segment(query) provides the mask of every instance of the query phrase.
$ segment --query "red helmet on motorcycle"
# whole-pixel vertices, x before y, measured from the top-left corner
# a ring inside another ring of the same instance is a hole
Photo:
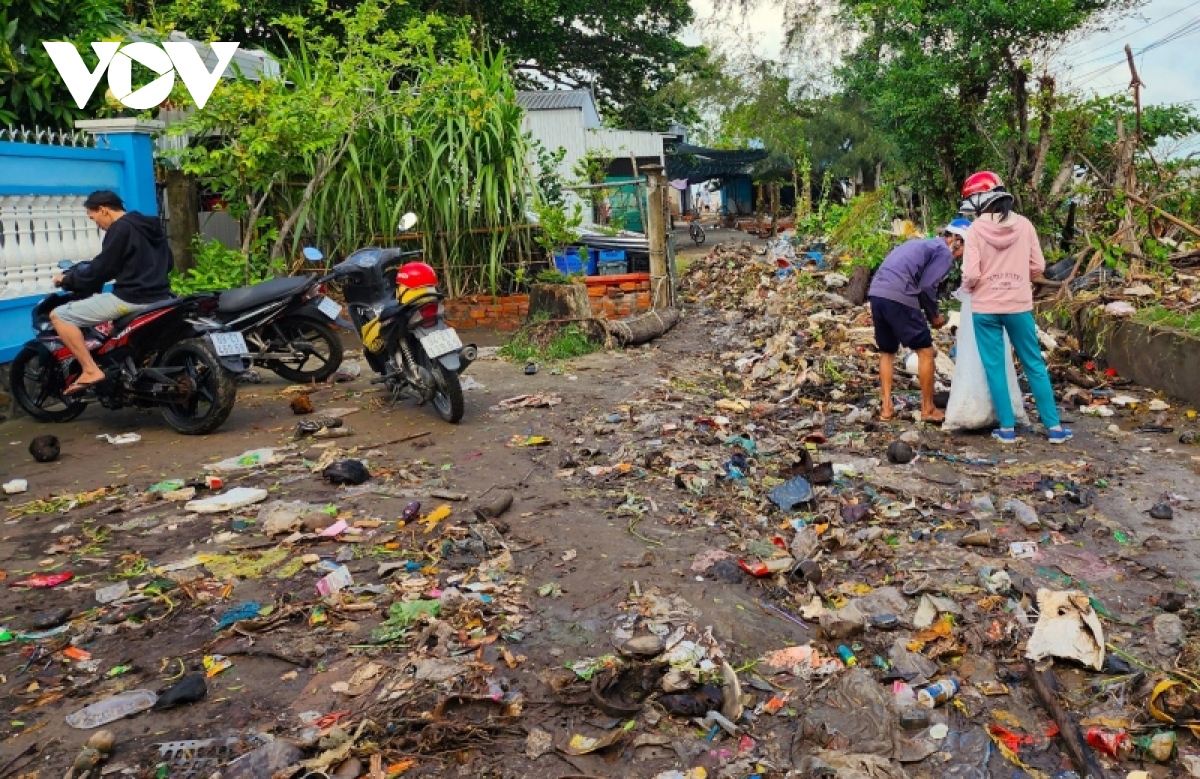
[[[397,282],[401,287],[414,288],[437,285],[437,277],[435,271],[427,264],[420,262],[414,262],[403,265],[397,272]]]

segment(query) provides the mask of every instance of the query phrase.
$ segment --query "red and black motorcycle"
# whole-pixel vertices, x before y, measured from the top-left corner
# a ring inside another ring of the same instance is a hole
[[[206,434],[218,428],[227,419],[236,401],[236,376],[248,368],[249,356],[244,336],[215,319],[219,299],[213,294],[200,294],[163,301],[146,310],[83,331],[87,346],[107,379],[74,396],[64,392],[81,372],[77,361],[56,334],[49,317],[52,310],[81,296],[53,292],[35,307],[31,320],[37,335],[23,346],[11,365],[11,388],[14,399],[27,414],[41,421],[64,422],[76,418],[92,400],[109,409],[159,406],[168,425],[183,434]]]

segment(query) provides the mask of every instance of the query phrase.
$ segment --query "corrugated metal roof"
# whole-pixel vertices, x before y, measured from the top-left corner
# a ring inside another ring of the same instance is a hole
[[[545,91],[520,91],[516,93],[517,103],[529,111],[574,109],[583,109],[587,103],[591,101],[590,93],[584,90],[547,90]]]

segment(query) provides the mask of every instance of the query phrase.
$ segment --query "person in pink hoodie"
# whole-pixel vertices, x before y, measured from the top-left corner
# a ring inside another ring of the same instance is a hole
[[[970,294],[977,344],[986,373],[988,386],[999,420],[999,427],[992,436],[1003,443],[1016,443],[1015,417],[1007,383],[1004,336],[1006,332],[1021,363],[1030,386],[1041,421],[1045,425],[1050,443],[1063,443],[1074,437],[1070,430],[1062,427],[1051,382],[1040,348],[1033,311],[1032,281],[1042,275],[1045,265],[1036,230],[1028,219],[1012,211],[1014,199],[994,172],[981,172],[969,177],[964,185],[962,210],[975,212],[977,217],[966,237],[961,285]]]

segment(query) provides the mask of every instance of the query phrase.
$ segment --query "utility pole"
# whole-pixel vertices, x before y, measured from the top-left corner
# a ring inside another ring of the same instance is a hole
[[[667,253],[667,194],[668,186],[664,167],[657,164],[640,166],[647,179],[647,215],[646,234],[649,248],[651,285],[651,298],[654,308],[670,307],[673,302],[673,291],[671,287]]]
[[[1126,44],[1124,48],[1131,74],[1131,85],[1135,102],[1136,113],[1135,140],[1135,145],[1141,141],[1142,129],[1142,111],[1140,97],[1140,88],[1145,85],[1141,82],[1137,72],[1130,44]]]

